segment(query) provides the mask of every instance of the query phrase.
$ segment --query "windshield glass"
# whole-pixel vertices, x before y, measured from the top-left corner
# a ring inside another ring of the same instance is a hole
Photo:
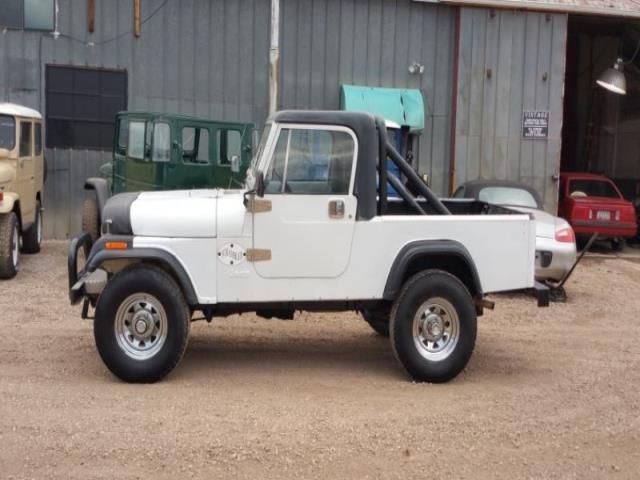
[[[246,172],[245,184],[248,189],[251,190],[255,187],[256,173],[257,166],[260,159],[269,135],[272,126],[271,122],[267,122],[262,133],[261,139],[258,146],[255,150],[250,166]]]
[[[508,187],[486,187],[481,190],[479,194],[479,200],[493,204],[519,206],[531,208],[538,208],[536,201],[532,194],[526,190]]]
[[[4,148],[10,150],[14,149],[15,143],[15,120],[12,116],[4,115],[0,115],[0,148]]]
[[[619,195],[614,187],[610,182],[603,180],[580,179],[578,180],[571,180],[569,184],[569,196],[576,197],[593,196],[598,197],[619,198]]]
[[[252,159],[251,164],[252,169],[256,167],[259,160],[262,154],[272,126],[271,122],[266,123],[262,133],[261,139]]]

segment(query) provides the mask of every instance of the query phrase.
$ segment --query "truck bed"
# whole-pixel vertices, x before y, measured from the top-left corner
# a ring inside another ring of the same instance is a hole
[[[449,210],[453,215],[498,215],[523,214],[511,209],[472,199],[441,199],[441,201]],[[387,215],[416,215],[416,210],[399,198],[389,198],[387,205]],[[421,207],[430,215],[438,215],[428,201],[419,197],[416,200]]]

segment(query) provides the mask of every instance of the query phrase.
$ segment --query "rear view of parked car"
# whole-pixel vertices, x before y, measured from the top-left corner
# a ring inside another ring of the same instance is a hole
[[[536,267],[535,276],[538,281],[545,281],[560,282],[570,270],[576,259],[576,251],[575,236],[570,224],[563,219],[550,214],[544,211],[541,197],[533,188],[517,182],[502,180],[474,180],[466,183],[459,187],[454,194],[454,198],[471,198],[533,215],[536,221]]]
[[[615,251],[623,248],[625,239],[634,237],[637,231],[636,214],[632,203],[624,199],[616,185],[607,176],[587,173],[561,173],[559,215],[569,222],[578,236],[584,238],[597,233],[600,239],[609,239]]]

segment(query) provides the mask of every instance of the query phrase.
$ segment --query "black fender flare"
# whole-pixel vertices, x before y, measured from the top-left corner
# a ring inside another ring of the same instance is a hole
[[[102,213],[104,206],[110,195],[109,190],[108,183],[106,179],[98,177],[90,177],[85,180],[84,187],[85,190],[91,190],[95,191],[98,208],[99,220],[101,221],[102,217]]]
[[[175,256],[164,250],[152,247],[132,248],[133,237],[127,237],[111,236],[107,235],[98,239],[92,248],[85,268],[87,272],[93,272],[106,262],[112,260],[137,260],[144,263],[154,264],[160,267],[172,275],[177,282],[181,289],[189,306],[194,306],[199,304],[194,286],[188,274],[182,265]],[[105,250],[104,245],[107,241],[111,242],[118,241],[127,241],[129,249],[124,250]]]
[[[412,264],[417,261],[432,259],[441,262],[443,257],[454,257],[460,260],[465,265],[468,272],[468,278],[462,280],[469,290],[472,296],[481,298],[484,294],[475,263],[465,246],[454,240],[418,240],[406,244],[398,253],[389,272],[383,295],[383,299],[392,301],[396,298],[401,289]],[[447,267],[437,267],[447,272]]]

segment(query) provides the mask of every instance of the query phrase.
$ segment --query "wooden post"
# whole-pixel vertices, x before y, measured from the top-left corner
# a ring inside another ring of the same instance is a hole
[[[88,32],[90,33],[94,33],[95,27],[95,0],[87,0],[87,12]]]
[[[134,26],[133,28],[135,37],[139,37],[141,33],[141,0],[134,0],[133,7],[133,16]]]

